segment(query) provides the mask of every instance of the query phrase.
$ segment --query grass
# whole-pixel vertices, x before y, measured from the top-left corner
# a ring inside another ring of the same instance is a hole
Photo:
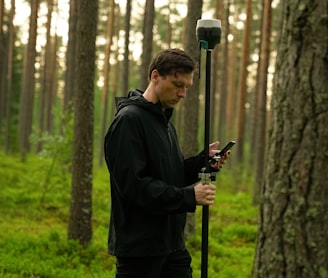
[[[115,258],[106,254],[107,234],[110,201],[109,194],[108,174],[106,168],[95,168],[94,172],[93,205],[93,240],[89,247],[83,248],[76,242],[67,240],[66,235],[67,231],[70,196],[70,175],[61,164],[48,158],[37,156],[30,156],[26,162],[22,163],[18,157],[4,155],[0,153],[0,183],[1,187],[0,206],[0,277],[52,277],[56,278],[93,277],[114,277],[115,269]],[[235,179],[236,174],[226,168],[217,175],[217,195],[215,205],[210,207],[208,277],[215,278],[246,278],[251,276],[257,224],[256,222],[257,208],[252,205],[251,178],[243,184]],[[196,226],[196,233],[188,239],[187,244],[193,258],[192,263],[194,278],[200,277],[201,259],[201,208],[198,208],[195,216]]]

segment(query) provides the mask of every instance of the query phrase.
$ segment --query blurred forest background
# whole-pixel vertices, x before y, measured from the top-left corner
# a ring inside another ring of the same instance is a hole
[[[115,97],[125,96],[130,89],[147,87],[147,67],[154,54],[165,48],[184,48],[199,64],[199,70],[185,100],[177,107],[173,118],[184,153],[188,156],[202,149],[204,136],[204,92],[205,56],[200,52],[195,30],[198,18],[220,18],[222,25],[221,42],[213,49],[211,79],[211,140],[220,140],[222,145],[234,139],[237,144],[218,183],[226,189],[221,196],[229,196],[227,204],[246,192],[247,205],[240,209],[252,211],[244,218],[240,217],[247,229],[239,235],[248,239],[255,254],[248,254],[247,269],[238,276],[238,267],[232,267],[225,275],[210,264],[211,277],[250,277],[254,257],[254,277],[267,277],[268,273],[286,272],[291,275],[276,277],[328,277],[327,252],[317,251],[314,246],[327,245],[327,237],[319,233],[317,223],[322,222],[328,229],[328,218],[322,214],[327,205],[327,189],[322,188],[327,175],[322,168],[327,161],[328,145],[324,127],[327,122],[327,35],[328,1],[230,0],[221,1],[207,0],[120,1],[112,0],[0,0],[0,95],[1,197],[3,222],[13,219],[15,210],[32,204],[47,219],[59,214],[69,239],[83,245],[68,245],[54,252],[67,254],[78,249],[79,262],[85,258],[85,250],[97,236],[94,230],[98,220],[95,211],[104,210],[102,222],[106,223],[109,204],[108,177],[104,164],[103,151],[104,135],[115,113]],[[28,270],[23,266],[7,260],[1,274],[16,273],[6,277],[61,277],[48,270]],[[186,231],[191,247],[198,248],[200,243],[193,237],[200,227],[192,219],[191,228]],[[29,194],[26,190],[29,183],[37,182],[37,189],[31,185],[30,190],[38,190],[38,197],[23,201],[20,193]],[[39,241],[63,242],[56,231],[51,230],[48,238]],[[12,238],[21,243],[23,238],[15,238],[11,233],[1,235],[0,240]],[[269,241],[273,228],[276,241]],[[260,212],[259,223],[256,219],[258,207]],[[275,256],[267,258],[273,249]],[[96,251],[88,249],[88,256]],[[102,269],[113,269],[105,264]],[[3,245],[4,251],[12,245]],[[258,245],[255,240],[257,227]],[[80,272],[69,277],[81,276]],[[57,198],[62,199],[59,207]],[[5,224],[8,230],[14,228]]]
[[[215,48],[213,60],[212,103],[212,139],[219,139],[224,144],[231,139],[239,141],[235,157],[240,164],[256,157],[255,141],[259,118],[257,114],[262,110],[269,111],[269,103],[272,92],[272,84],[277,35],[279,31],[279,1],[272,1],[265,10],[261,1],[203,1],[190,1],[190,8],[187,1],[169,1],[99,1],[99,10],[97,27],[94,87],[94,146],[99,165],[103,164],[102,138],[115,112],[114,97],[127,95],[128,90],[135,88],[145,89],[148,82],[147,73],[148,64],[154,54],[164,48],[178,47],[186,49],[198,62],[200,54],[195,32],[197,18],[217,18],[222,20],[222,42]],[[5,153],[20,153],[23,160],[29,152],[40,152],[42,148],[42,136],[65,135],[65,130],[72,128],[69,121],[73,107],[74,84],[76,71],[75,55],[77,44],[77,27],[79,18],[75,1],[17,1],[2,1],[1,26],[1,118],[1,142]],[[204,84],[201,83],[182,106],[177,109],[175,121],[184,147],[188,153],[202,146],[204,91]],[[191,113],[198,116],[200,122],[195,125],[195,116],[187,117],[189,101],[191,105]],[[197,146],[193,141],[190,145],[187,140],[197,140]],[[200,68],[200,77],[204,72],[203,66]],[[266,96],[263,100],[259,100],[261,94]],[[188,144],[194,149],[189,151]]]

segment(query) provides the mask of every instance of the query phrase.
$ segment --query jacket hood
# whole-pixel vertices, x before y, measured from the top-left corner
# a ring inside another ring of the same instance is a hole
[[[136,89],[129,92],[127,97],[118,97],[115,99],[117,111],[116,113],[117,113],[123,108],[130,105],[135,105],[161,117],[163,117],[163,114],[164,114],[167,121],[169,120],[173,112],[173,109],[167,109],[163,112],[162,107],[160,102],[159,102],[155,104],[148,101],[143,97],[143,91]]]

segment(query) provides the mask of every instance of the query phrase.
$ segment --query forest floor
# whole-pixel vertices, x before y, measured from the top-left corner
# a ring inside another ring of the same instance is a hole
[[[105,167],[96,167],[93,174],[93,241],[87,248],[83,248],[76,242],[67,240],[67,231],[70,201],[70,175],[63,165],[55,160],[38,156],[30,156],[23,164],[18,157],[8,156],[0,153],[0,183],[1,187],[0,202],[0,277],[52,277],[56,278],[93,277],[114,277],[115,269],[115,258],[106,253],[110,199],[109,190],[108,174]],[[252,179],[248,176],[244,177],[231,170],[228,162],[226,167],[218,173],[216,182],[217,188],[217,197],[214,205],[210,207],[208,265],[208,278],[244,278],[251,277],[252,266],[256,242],[258,207],[252,205]],[[201,261],[201,226],[202,208],[198,207],[195,216],[195,234],[188,238],[187,245],[193,259],[192,264],[194,278],[200,277]]]

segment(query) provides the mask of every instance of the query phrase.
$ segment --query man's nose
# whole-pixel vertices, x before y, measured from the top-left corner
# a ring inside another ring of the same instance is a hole
[[[185,97],[187,92],[187,88],[185,87],[181,88],[180,87],[178,94],[178,95],[180,98],[184,98]]]

